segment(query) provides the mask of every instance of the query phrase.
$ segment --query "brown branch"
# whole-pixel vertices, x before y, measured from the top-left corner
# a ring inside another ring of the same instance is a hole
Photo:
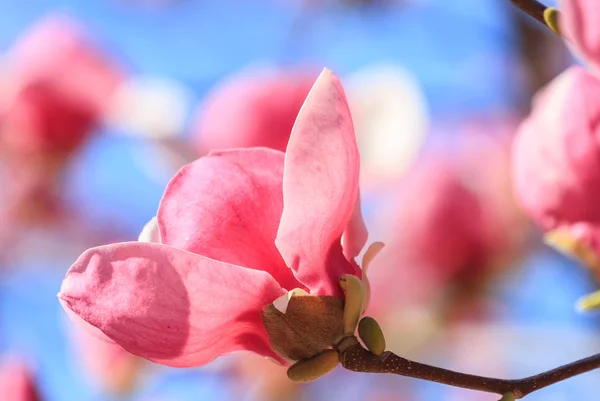
[[[547,26],[546,22],[544,18],[544,12],[547,7],[541,3],[535,0],[510,0],[513,4],[521,10],[526,13],[530,16],[546,26]]]
[[[370,373],[390,373],[444,384],[458,387],[503,395],[512,392],[516,398],[521,398],[533,392],[572,377],[595,369],[600,368],[600,354],[589,357],[537,375],[515,380],[510,380],[491,378],[461,373],[408,360],[388,351],[384,352],[381,356],[377,356],[365,350],[358,342],[339,353],[342,367],[352,371]]]

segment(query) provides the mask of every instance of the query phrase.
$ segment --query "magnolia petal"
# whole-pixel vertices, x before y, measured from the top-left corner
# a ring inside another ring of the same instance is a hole
[[[351,218],[358,194],[359,157],[350,113],[344,92],[339,80],[331,71],[325,69],[318,78],[307,98],[297,118],[286,150],[283,185],[284,206],[276,241],[276,245],[288,266],[294,271],[296,278],[310,289],[312,294],[343,296],[337,281],[346,273],[357,273],[353,267],[342,254],[340,239]]]
[[[283,205],[282,184],[284,156],[281,152],[264,148],[254,148],[215,152],[183,167],[170,182],[161,201],[157,217],[162,243],[224,262],[269,272],[284,288],[289,289],[304,287],[294,277],[293,273],[285,264],[274,243]]]
[[[148,242],[161,243],[160,234],[156,217],[153,217],[143,228],[141,232],[138,237],[138,241],[143,242]]]
[[[545,231],[568,226],[578,223],[588,223],[592,226],[596,226],[600,220],[600,159],[598,155],[600,151],[600,128],[598,124],[600,112],[600,81],[593,75],[579,66],[570,68],[561,74],[536,96],[531,114],[521,125],[514,140],[512,149],[513,175],[515,194],[521,205]]]
[[[370,265],[373,260],[381,251],[385,246],[385,244],[381,242],[374,242],[368,247],[363,256],[362,265],[362,279],[365,289],[365,296],[363,308],[363,314],[368,307],[370,302],[371,296],[371,287],[370,282],[368,278],[368,269]]]
[[[350,260],[356,257],[361,251],[365,245],[368,238],[368,232],[363,218],[361,206],[360,191],[357,196],[353,211],[348,225],[342,236],[342,246],[345,257]]]
[[[289,291],[285,294],[278,298],[272,303],[275,308],[282,313],[285,314],[290,301],[293,296],[309,296],[311,295],[302,289],[296,289]]]
[[[560,0],[559,5],[560,12],[559,21],[561,34],[568,39],[571,46],[585,61],[595,68],[596,72],[600,72],[600,13],[598,13],[598,4],[596,0]]]
[[[267,334],[261,322],[261,309],[285,292],[268,273],[220,262],[160,244],[129,242],[92,248],[83,253],[67,273],[59,297],[64,308],[69,309],[100,330],[127,351],[155,362],[176,367],[187,367],[203,365],[222,355],[241,350],[248,350],[266,356],[282,360],[269,346]]]
[[[373,260],[381,251],[386,245],[382,242],[377,241],[371,244],[366,251],[363,257],[362,266],[363,274],[366,275],[369,266]]]

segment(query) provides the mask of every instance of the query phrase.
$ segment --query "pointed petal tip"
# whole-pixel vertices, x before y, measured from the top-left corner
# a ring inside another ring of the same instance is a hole
[[[339,78],[335,73],[335,72],[325,67],[319,75],[315,83],[316,87],[317,83],[332,84],[338,88],[339,89],[341,89],[341,83]]]
[[[337,281],[343,274],[356,272],[343,254],[340,239],[349,225],[358,197],[359,158],[352,120],[345,93],[337,76],[325,68],[310,91],[293,127],[285,156],[283,180],[283,210],[275,242],[283,258],[301,283],[320,294],[342,295]],[[348,256],[356,252],[357,245],[362,241],[362,231],[356,223],[345,238],[355,245],[345,249]],[[358,234],[352,241],[352,234]]]

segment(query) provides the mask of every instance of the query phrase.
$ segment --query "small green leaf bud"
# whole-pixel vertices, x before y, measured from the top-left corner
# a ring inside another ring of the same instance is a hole
[[[334,350],[330,349],[322,352],[310,358],[301,360],[289,367],[287,373],[289,379],[296,382],[309,382],[327,374],[336,368],[339,363],[339,354]]]
[[[385,338],[383,333],[379,325],[375,319],[371,317],[363,317],[358,326],[358,331],[360,338],[371,353],[378,356],[384,353],[386,347]]]

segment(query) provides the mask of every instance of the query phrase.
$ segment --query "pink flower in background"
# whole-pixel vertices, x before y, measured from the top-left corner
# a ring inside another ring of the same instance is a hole
[[[456,158],[460,168],[460,172],[466,183],[478,196],[489,226],[494,228],[489,230],[495,239],[491,239],[499,263],[511,262],[522,255],[526,248],[531,237],[531,223],[527,215],[518,204],[513,189],[513,181],[511,151],[513,138],[521,119],[510,115],[503,115],[497,117],[471,121],[464,125],[460,125],[461,139],[456,141],[459,145],[458,153]]]
[[[295,288],[307,289],[314,295],[343,295],[338,280],[345,274],[363,275],[353,259],[365,244],[367,234],[362,219],[358,197],[359,158],[350,114],[344,92],[338,78],[326,69],[316,81],[295,123],[286,152],[263,148],[242,149],[214,152],[182,168],[168,185],[160,204],[155,225],[151,223],[145,230],[145,237],[161,242],[138,242],[120,243],[89,249],[71,267],[63,283],[59,297],[64,308],[77,315],[133,354],[170,366],[197,366],[234,351],[245,350],[282,360],[271,347],[261,320],[261,309]]]
[[[561,34],[565,36],[578,54],[598,72],[600,72],[600,4],[595,0],[562,0],[559,2],[560,8],[560,24]]]
[[[131,390],[135,384],[140,367],[141,359],[124,350],[123,348],[113,342],[98,338],[75,325],[72,325],[71,330],[72,339],[76,349],[78,359],[88,375],[91,381],[95,382],[101,388],[110,393],[119,394],[124,394]]]
[[[106,108],[123,77],[120,68],[88,36],[84,29],[71,19],[63,15],[51,15],[40,20],[21,36],[3,58],[0,73],[0,152],[5,188],[2,198],[3,205],[1,231],[8,233],[5,237],[13,237],[22,224],[56,222],[57,218],[62,218],[60,207],[61,203],[59,186],[67,159],[82,146],[102,119]]]
[[[72,152],[79,147],[102,117],[111,97],[123,78],[121,71],[111,58],[92,42],[82,28],[74,21],[64,15],[52,15],[41,20],[26,32],[8,52],[4,61],[2,91],[0,102],[0,141],[9,152],[20,154],[41,153],[61,156]]]
[[[0,399],[8,401],[41,401],[33,375],[26,363],[15,357],[8,357],[0,361]]]
[[[513,147],[513,169],[516,194],[523,207],[546,232],[548,241],[562,250],[574,253],[588,264],[600,268],[598,256],[600,249],[600,165],[600,80],[580,67],[572,67],[557,78],[537,95],[530,115],[520,127]]]
[[[462,277],[476,276],[490,265],[496,245],[493,240],[495,226],[477,194],[468,187],[455,162],[441,155],[417,163],[398,186],[390,212],[383,214],[385,232],[382,236],[387,239],[388,245],[374,265],[375,272],[371,276],[373,308],[397,305],[403,301],[421,303],[435,296],[435,292],[447,286],[449,281]],[[385,284],[391,282],[412,283],[399,295],[396,286]]]
[[[217,85],[200,106],[194,130],[195,141],[202,155],[212,150],[229,148],[263,146],[281,151],[285,151],[294,121],[314,81],[315,74],[300,70],[259,69],[242,72]]]

